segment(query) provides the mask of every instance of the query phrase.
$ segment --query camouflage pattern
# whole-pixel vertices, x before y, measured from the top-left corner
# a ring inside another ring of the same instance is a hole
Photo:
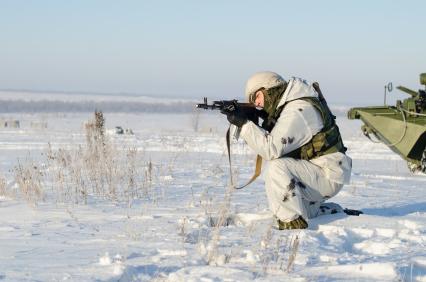
[[[298,217],[298,218],[289,222],[282,222],[282,221],[278,219],[278,226],[279,230],[283,230],[300,229],[306,229],[308,226],[307,222],[301,217]]]

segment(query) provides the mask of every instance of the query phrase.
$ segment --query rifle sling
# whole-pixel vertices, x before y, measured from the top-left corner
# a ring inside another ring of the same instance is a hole
[[[238,187],[235,186],[233,181],[232,166],[231,159],[230,140],[230,127],[229,127],[226,134],[226,141],[228,154],[230,177],[231,186],[235,189],[241,189],[249,185],[250,184],[261,174],[262,158],[259,154],[258,156],[257,154],[255,171],[251,178],[245,185]]]

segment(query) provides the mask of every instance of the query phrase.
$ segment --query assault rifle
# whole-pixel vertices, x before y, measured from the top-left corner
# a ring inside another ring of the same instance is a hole
[[[268,114],[264,110],[260,110],[256,108],[254,104],[250,103],[240,103],[236,100],[227,100],[215,101],[214,100],[212,104],[208,104],[206,96],[204,99],[204,103],[196,104],[196,108],[216,110],[221,110],[225,109],[229,112],[229,111],[240,110],[244,111],[249,120],[253,121],[257,125],[261,126],[264,129],[270,132],[274,126],[276,122],[276,120],[268,117]],[[261,124],[259,124],[259,117],[263,120]]]
[[[208,104],[207,98],[204,96],[204,103],[196,104],[196,108],[216,110],[221,110],[234,111],[239,110],[244,111],[248,119],[252,121],[257,125],[259,121],[259,117],[266,121],[267,115],[265,111],[256,109],[255,105],[251,103],[241,103],[236,100],[229,100],[213,101],[212,104]]]

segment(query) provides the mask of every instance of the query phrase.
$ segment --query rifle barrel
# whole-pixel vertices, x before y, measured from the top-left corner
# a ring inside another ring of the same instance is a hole
[[[218,107],[213,106],[215,105],[201,104],[196,104],[196,108],[209,109],[214,109]]]

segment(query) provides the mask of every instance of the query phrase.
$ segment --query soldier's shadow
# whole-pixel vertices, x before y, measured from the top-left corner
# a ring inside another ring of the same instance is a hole
[[[339,213],[333,214],[323,215],[310,219],[308,225],[309,225],[308,229],[313,230],[317,230],[319,225],[328,225],[328,224],[338,220],[341,219],[348,217],[348,215],[342,212],[343,213]]]
[[[415,203],[397,206],[393,206],[378,208],[369,208],[361,210],[366,214],[369,215],[383,216],[386,217],[403,216],[414,213],[419,212],[426,212],[426,202],[421,202],[419,203]]]
[[[362,219],[362,217],[371,215],[371,216],[394,217],[400,216],[404,216],[418,212],[426,212],[426,202],[421,202],[419,203],[415,203],[403,205],[397,205],[386,207],[374,208],[370,208],[360,209],[364,213],[359,216],[359,219]],[[313,230],[317,230],[319,225],[326,225],[335,221],[349,217],[358,217],[356,216],[351,216],[344,213],[338,213],[336,214],[322,215],[315,218],[309,220],[309,229]]]

